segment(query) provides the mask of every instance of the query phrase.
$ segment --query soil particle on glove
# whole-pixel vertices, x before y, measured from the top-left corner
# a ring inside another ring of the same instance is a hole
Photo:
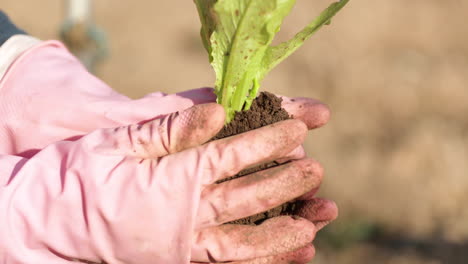
[[[221,130],[212,140],[215,140],[224,138],[252,130],[278,122],[293,118],[281,106],[282,99],[269,92],[261,92],[257,98],[253,102],[251,108],[247,111],[238,112],[232,121]],[[293,215],[294,211],[298,204],[293,202],[284,204],[265,212],[254,215],[246,218],[233,221],[228,223],[231,224],[258,225],[267,219],[282,215]],[[255,172],[278,166],[277,162],[272,162],[252,168],[247,169],[238,173],[237,175],[218,181],[217,184],[227,181],[248,175]]]

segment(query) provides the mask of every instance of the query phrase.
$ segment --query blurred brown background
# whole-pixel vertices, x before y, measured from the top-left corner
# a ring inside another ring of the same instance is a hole
[[[302,96],[318,98],[329,105],[333,114],[330,125],[311,133],[306,145],[310,155],[321,161],[326,170],[326,178],[320,195],[335,199],[339,205],[341,217],[318,236],[318,253],[314,263],[323,264],[373,263],[408,264],[468,263],[468,117],[468,28],[465,23],[468,12],[468,2],[461,0],[394,0],[390,1],[352,0],[334,20],[332,25],[322,30],[301,49],[272,72],[263,83],[263,89],[290,96]],[[120,92],[135,98],[154,91],[175,92],[213,84],[214,76],[198,36],[199,22],[193,1],[124,1],[96,0],[94,6],[95,22],[108,34],[110,55],[97,69],[97,75]],[[62,0],[21,1],[17,0],[1,0],[0,7],[8,13],[14,21],[31,34],[43,39],[58,38],[58,32],[64,17],[64,4]],[[288,38],[320,12],[331,0],[300,1],[283,27],[279,40]]]

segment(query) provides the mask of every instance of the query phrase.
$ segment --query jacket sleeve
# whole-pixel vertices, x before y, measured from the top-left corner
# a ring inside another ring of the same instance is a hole
[[[26,32],[17,27],[9,18],[5,13],[0,10],[0,82],[10,67],[19,56],[27,50],[40,42],[38,39],[28,36]]]
[[[9,18],[5,13],[0,10],[0,46],[4,44],[8,39],[15,35],[21,34],[26,35],[26,32],[19,28],[14,24],[13,24]]]

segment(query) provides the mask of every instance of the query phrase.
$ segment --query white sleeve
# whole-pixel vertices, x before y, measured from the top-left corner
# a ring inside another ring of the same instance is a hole
[[[4,44],[0,46],[0,81],[2,80],[5,74],[9,68],[13,63],[21,54],[27,50],[40,42],[40,40],[36,38],[27,35],[23,35],[15,35],[8,39]]]

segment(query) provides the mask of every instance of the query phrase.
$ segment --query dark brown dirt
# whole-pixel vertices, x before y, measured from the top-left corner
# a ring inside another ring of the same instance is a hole
[[[268,92],[261,92],[253,102],[251,108],[247,111],[238,112],[232,121],[221,130],[212,140],[215,140],[246,132],[252,130],[281,121],[293,118],[281,107],[282,99],[277,97],[273,94]]]
[[[258,97],[254,100],[250,109],[246,111],[236,113],[234,119],[219,132],[212,140],[215,140],[224,138],[252,130],[278,122],[292,118],[281,106],[282,99],[277,97],[273,94],[268,92],[261,92]],[[264,212],[242,219],[230,222],[229,224],[257,225],[267,219],[282,215],[293,215],[294,211],[296,207],[296,203],[286,203],[268,211]],[[266,163],[256,167],[247,169],[238,173],[237,175],[218,181],[217,184],[227,181],[245,176],[252,173],[277,166],[279,165],[275,161],[270,163]]]

